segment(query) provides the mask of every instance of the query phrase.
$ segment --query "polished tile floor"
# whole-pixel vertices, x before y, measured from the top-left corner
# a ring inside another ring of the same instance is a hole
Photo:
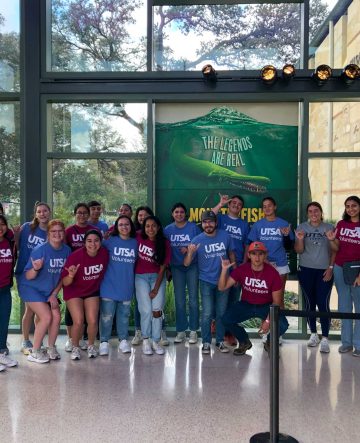
[[[80,361],[71,361],[69,353],[63,352],[65,337],[58,338],[62,360],[42,365],[31,363],[19,352],[20,336],[10,335],[11,356],[19,360],[19,366],[0,373],[0,442],[37,442],[133,442],[203,442],[247,443],[253,434],[269,430],[269,359],[263,349],[260,340],[253,340],[254,346],[245,356],[237,357],[215,351],[209,356],[202,356],[199,345],[170,344],[164,356],[144,356],[140,347],[133,347],[132,353],[125,355],[118,353],[116,340],[112,340],[111,352],[109,356],[89,360],[84,352]],[[281,350],[280,367],[280,431],[291,435],[302,443],[349,443],[360,442],[359,424],[360,408],[360,359],[349,354],[341,355],[337,352],[338,342],[332,342],[330,355],[320,354],[317,348],[308,349],[304,341],[285,340]]]

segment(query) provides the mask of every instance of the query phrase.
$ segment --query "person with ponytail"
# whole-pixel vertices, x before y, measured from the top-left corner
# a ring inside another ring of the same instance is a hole
[[[18,291],[21,298],[27,295],[23,292],[27,288],[23,288],[19,280],[29,259],[32,250],[37,246],[46,242],[47,236],[47,227],[51,214],[51,209],[47,203],[41,201],[35,203],[33,218],[31,222],[26,222],[20,227],[18,226],[14,228],[15,237],[18,253],[18,258],[15,273],[18,285]],[[22,328],[23,338],[21,350],[26,356],[31,352],[32,344],[29,337],[30,331],[33,321],[34,312],[30,308],[28,303],[25,303],[25,311],[22,320]]]

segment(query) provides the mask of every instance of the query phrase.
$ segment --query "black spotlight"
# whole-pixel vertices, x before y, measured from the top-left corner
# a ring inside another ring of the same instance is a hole
[[[360,77],[360,69],[358,65],[354,64],[348,64],[343,70],[341,76],[341,77],[346,84],[350,84]]]
[[[265,65],[261,70],[260,75],[262,80],[265,84],[270,85],[274,83],[277,79],[277,71],[275,67],[271,65]]]
[[[285,64],[282,70],[282,76],[284,80],[288,81],[292,79],[295,75],[295,69],[294,65],[290,64]]]
[[[205,82],[209,82],[214,83],[217,81],[217,74],[214,68],[209,63],[202,68],[202,72],[203,76]]]
[[[319,86],[324,85],[329,79],[332,75],[332,69],[327,65],[323,64],[318,66],[315,71],[312,75],[312,78],[317,82]]]

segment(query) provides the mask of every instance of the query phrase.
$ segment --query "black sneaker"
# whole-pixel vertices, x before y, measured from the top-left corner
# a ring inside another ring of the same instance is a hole
[[[239,343],[237,348],[234,349],[233,352],[234,355],[243,355],[247,352],[246,351],[252,348],[252,344],[250,340],[246,340],[248,341],[244,343]]]
[[[202,347],[202,354],[210,354],[211,348],[210,343],[204,343]]]
[[[216,343],[216,349],[223,353],[228,353],[229,351],[229,349],[225,346],[224,342],[218,342],[220,343]]]

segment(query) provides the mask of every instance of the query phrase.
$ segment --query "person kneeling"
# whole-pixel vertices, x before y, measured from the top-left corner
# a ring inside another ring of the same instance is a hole
[[[281,306],[282,290],[282,282],[279,274],[274,267],[266,263],[267,251],[265,245],[261,242],[256,241],[250,244],[248,251],[248,256],[251,262],[244,263],[228,274],[228,270],[232,265],[229,260],[222,260],[222,268],[218,286],[220,291],[227,290],[237,283],[241,284],[242,290],[241,301],[238,301],[229,307],[222,318],[222,321],[226,329],[234,335],[238,341],[238,347],[232,352],[236,355],[244,355],[252,346],[245,328],[238,324],[252,318],[259,318],[262,320],[260,331],[265,334],[269,331],[270,324],[269,317],[270,304],[276,304]],[[283,335],[289,327],[286,317],[280,315],[279,323],[280,327],[279,335]],[[269,353],[269,335],[267,341],[264,345],[264,349]]]

